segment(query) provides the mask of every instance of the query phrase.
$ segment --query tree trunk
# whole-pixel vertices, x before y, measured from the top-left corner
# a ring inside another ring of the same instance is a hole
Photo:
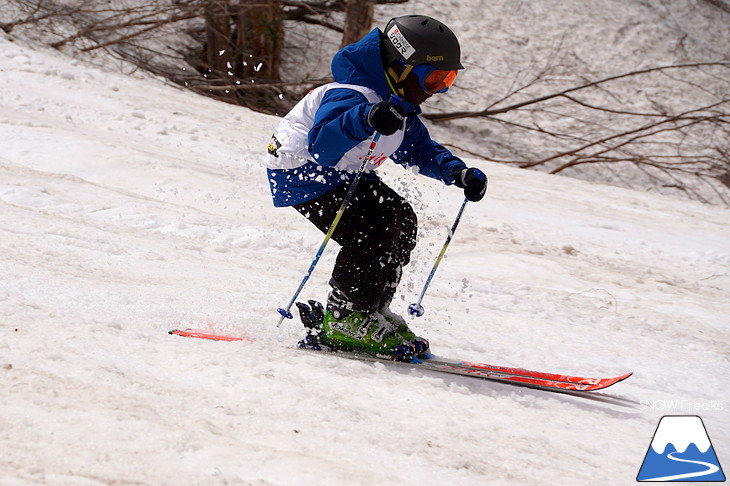
[[[360,40],[370,31],[373,23],[374,15],[374,0],[348,0],[345,13],[346,15],[344,30],[341,47],[351,44]]]
[[[231,27],[231,16],[229,0],[208,0],[205,9],[205,22],[206,44],[204,64],[207,69],[219,75],[228,71],[228,64],[233,58],[233,53],[230,47]]]
[[[236,43],[237,53],[235,60],[235,72],[238,77],[245,78],[254,78],[269,81],[281,81],[280,71],[282,46],[284,37],[282,8],[280,0],[240,0],[238,12]]]

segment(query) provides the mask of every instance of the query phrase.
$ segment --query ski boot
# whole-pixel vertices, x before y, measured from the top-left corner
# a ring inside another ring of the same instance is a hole
[[[299,310],[300,317],[307,331],[305,338],[298,343],[299,348],[318,350],[327,349],[333,351],[345,351],[362,352],[384,358],[402,361],[412,361],[416,354],[416,349],[414,345],[405,341],[401,338],[391,339],[385,339],[382,331],[390,326],[383,326],[375,319],[362,313],[351,312],[346,318],[337,323],[329,311],[325,312],[321,303],[311,300],[308,305],[300,302],[296,304]],[[369,325],[375,326],[370,340],[378,344],[367,346],[367,334]],[[324,332],[325,327],[324,321],[329,317],[330,323],[328,336]],[[357,328],[353,331],[348,328],[353,326]],[[359,319],[361,323],[355,322]]]
[[[398,326],[376,312],[369,313],[354,309],[352,304],[343,292],[335,288],[329,296],[327,309],[324,316],[319,337],[321,344],[335,350],[343,350],[361,352],[383,358],[388,358],[403,361],[412,361],[419,349],[411,340],[416,334],[404,336],[397,330]]]

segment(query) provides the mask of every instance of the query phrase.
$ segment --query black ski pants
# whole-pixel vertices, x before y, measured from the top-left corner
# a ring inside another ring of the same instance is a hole
[[[354,311],[373,312],[392,300],[401,277],[402,267],[410,262],[410,255],[416,243],[417,229],[417,217],[411,205],[402,197],[380,180],[361,179],[332,236],[341,247],[333,270],[330,285],[344,293],[353,306]],[[351,183],[347,183],[312,200],[293,206],[326,235]]]

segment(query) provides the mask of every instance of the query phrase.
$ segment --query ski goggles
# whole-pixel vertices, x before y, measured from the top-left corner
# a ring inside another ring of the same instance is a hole
[[[457,70],[441,70],[437,69],[433,66],[426,64],[422,64],[412,67],[411,71],[417,78],[422,89],[429,94],[444,93],[452,86],[455,81],[457,74]]]

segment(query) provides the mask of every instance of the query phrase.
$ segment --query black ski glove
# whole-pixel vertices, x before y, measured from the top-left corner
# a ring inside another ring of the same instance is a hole
[[[370,108],[366,118],[368,125],[383,135],[392,135],[401,128],[403,124],[405,111],[401,106],[392,104],[387,101],[381,101]]]
[[[487,177],[479,168],[465,168],[459,170],[454,173],[455,181],[455,185],[460,188],[464,189],[465,196],[469,201],[476,202],[480,201],[482,199],[486,192],[488,181]]]

